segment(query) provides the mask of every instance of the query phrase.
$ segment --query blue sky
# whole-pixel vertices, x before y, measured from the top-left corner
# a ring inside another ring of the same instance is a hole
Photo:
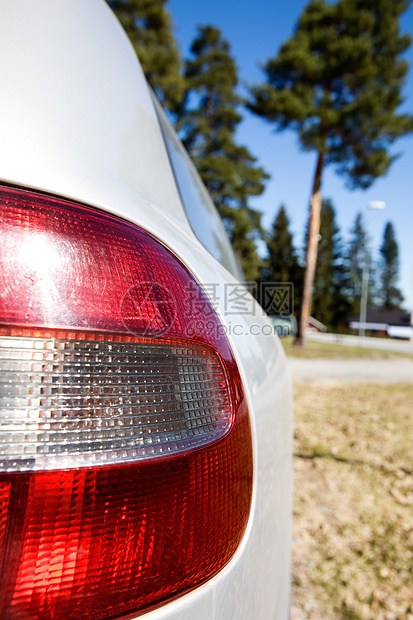
[[[232,53],[238,65],[241,84],[260,83],[264,78],[259,65],[277,52],[281,43],[291,35],[297,19],[306,4],[306,0],[292,0],[288,3],[277,0],[208,0],[170,0],[167,5],[175,25],[175,35],[179,43],[182,55],[186,56],[198,25],[212,24],[220,28],[231,46]],[[347,238],[356,214],[360,211],[366,215],[374,253],[377,257],[385,224],[390,219],[394,224],[400,252],[400,285],[406,300],[405,306],[413,312],[413,135],[394,143],[393,152],[401,154],[386,176],[376,181],[371,188],[365,191],[351,191],[346,188],[344,178],[338,176],[332,167],[326,169],[322,188],[323,196],[331,198],[336,208],[339,223],[343,237]],[[302,246],[304,228],[308,215],[309,198],[316,159],[315,153],[301,152],[296,134],[291,131],[276,134],[270,124],[245,112],[245,116],[237,135],[238,142],[247,145],[259,162],[271,175],[264,194],[250,204],[263,212],[263,222],[265,227],[269,228],[281,203],[285,204],[291,220],[296,246]],[[404,111],[413,112],[413,68],[411,68],[404,92],[405,100]],[[413,34],[413,5],[402,18],[402,31]],[[367,212],[367,203],[372,200],[382,200],[386,202],[386,210]],[[413,48],[405,55],[413,67]]]

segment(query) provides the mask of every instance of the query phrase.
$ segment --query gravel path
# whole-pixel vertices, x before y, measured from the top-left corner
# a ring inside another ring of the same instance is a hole
[[[413,361],[407,360],[365,360],[361,359],[347,360],[313,359],[306,359],[289,357],[288,362],[294,383],[311,382],[324,382],[328,383],[337,382],[393,383],[402,382],[413,383]]]

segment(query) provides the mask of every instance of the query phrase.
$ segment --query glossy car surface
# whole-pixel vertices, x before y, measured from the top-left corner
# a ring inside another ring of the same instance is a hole
[[[289,614],[292,479],[292,409],[290,381],[280,341],[268,331],[269,322],[259,307],[250,300],[252,311],[240,313],[237,303],[225,292],[241,283],[198,239],[188,218],[169,158],[154,103],[134,52],[121,28],[103,0],[19,0],[7,0],[0,6],[0,47],[2,87],[0,95],[0,178],[3,185],[33,190],[89,206],[133,224],[148,232],[175,255],[203,287],[225,328],[241,377],[249,412],[253,445],[253,492],[248,524],[242,540],[233,557],[219,573],[198,588],[141,616],[153,620],[286,620]]]

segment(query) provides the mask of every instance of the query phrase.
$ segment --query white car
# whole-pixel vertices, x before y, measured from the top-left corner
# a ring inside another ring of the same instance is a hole
[[[128,38],[103,0],[3,0],[0,9],[0,238],[0,559],[1,563],[0,610],[1,620],[96,620],[143,617],[148,620],[287,620],[289,615],[292,482],[292,410],[291,387],[283,350],[271,324],[240,281],[238,267],[219,217],[187,156],[164,115],[154,101]]]

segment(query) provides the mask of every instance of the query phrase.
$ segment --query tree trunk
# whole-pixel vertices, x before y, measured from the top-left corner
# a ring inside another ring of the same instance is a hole
[[[321,207],[322,202],[321,191],[321,184],[324,159],[324,153],[320,152],[318,156],[310,205],[310,209],[306,258],[306,264],[304,278],[303,296],[297,333],[295,340],[295,345],[300,346],[305,346],[306,342],[306,331],[311,310],[311,305],[317,259],[319,237]]]

